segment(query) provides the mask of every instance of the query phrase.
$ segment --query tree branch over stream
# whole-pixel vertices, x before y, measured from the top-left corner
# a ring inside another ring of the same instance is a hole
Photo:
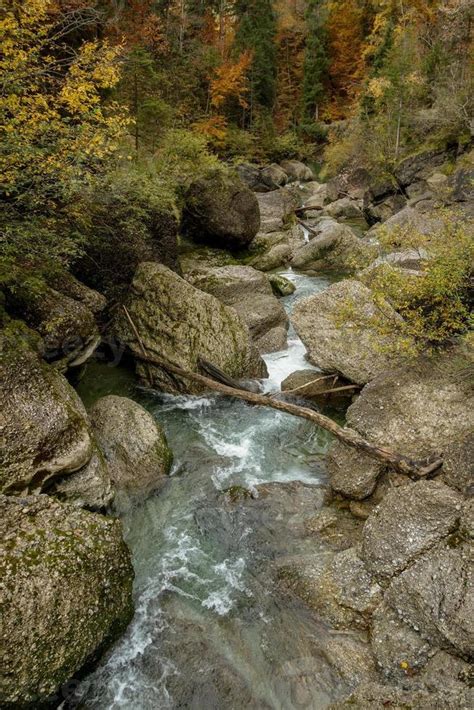
[[[252,405],[268,407],[308,420],[327,431],[345,444],[364,452],[381,463],[413,479],[425,478],[434,475],[442,465],[442,459],[416,461],[387,449],[369,442],[354,430],[342,427],[331,419],[311,409],[291,403],[224,384],[201,374],[187,371],[175,364],[144,352],[144,348],[141,353],[135,353],[135,357],[150,365],[156,366],[168,372],[200,384],[209,389],[230,397],[242,400]]]

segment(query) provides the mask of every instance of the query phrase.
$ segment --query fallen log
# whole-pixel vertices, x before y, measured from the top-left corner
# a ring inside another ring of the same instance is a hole
[[[187,371],[175,364],[152,355],[135,353],[136,357],[149,364],[159,367],[167,372],[200,384],[209,389],[234,398],[242,400],[254,405],[269,407],[310,421],[334,435],[340,441],[367,454],[381,463],[415,480],[428,477],[434,475],[442,465],[442,459],[417,461],[366,441],[363,437],[354,430],[342,427],[331,419],[311,409],[273,398],[226,385],[200,374]]]

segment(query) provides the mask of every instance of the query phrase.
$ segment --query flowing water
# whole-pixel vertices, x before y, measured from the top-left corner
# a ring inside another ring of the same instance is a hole
[[[241,707],[284,708],[302,707],[325,708],[334,694],[338,683],[323,655],[325,631],[306,612],[275,594],[267,571],[269,558],[308,551],[306,543],[286,533],[285,506],[299,500],[303,508],[321,504],[324,475],[324,457],[330,437],[307,422],[267,408],[256,408],[217,395],[197,397],[160,395],[144,391],[133,394],[162,423],[175,456],[172,476],[164,490],[127,513],[124,518],[125,535],[134,560],[136,614],[127,632],[95,671],[82,682],[76,694],[76,706],[99,709],[206,708]],[[270,376],[264,383],[266,391],[279,391],[281,381],[294,370],[311,367],[305,359],[305,347],[290,328],[288,350],[265,356]],[[290,313],[296,301],[331,284],[328,278],[305,277],[291,271],[283,273],[297,285],[296,293],[283,300]],[[271,484],[268,489],[275,498],[272,508],[259,498],[260,484]],[[91,398],[90,380],[80,385],[80,392]],[[249,507],[231,504],[239,496],[252,502]],[[123,379],[119,388],[129,394],[130,383]],[[293,522],[297,527],[298,517],[292,509]]]

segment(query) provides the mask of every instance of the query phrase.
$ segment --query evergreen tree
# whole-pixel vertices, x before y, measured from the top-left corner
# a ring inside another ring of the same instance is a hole
[[[303,111],[305,119],[310,121],[319,120],[320,107],[326,93],[326,79],[329,67],[328,46],[328,39],[326,25],[325,0],[308,0],[306,13],[307,35],[304,64],[303,91]]]
[[[252,62],[249,72],[250,91],[249,95],[250,113],[250,123],[256,108],[261,107],[271,110],[273,108],[276,96],[276,75],[277,53],[276,41],[277,27],[277,19],[272,0],[237,0],[235,10],[238,20],[238,24],[236,36],[236,47],[239,52],[248,51],[252,52]]]

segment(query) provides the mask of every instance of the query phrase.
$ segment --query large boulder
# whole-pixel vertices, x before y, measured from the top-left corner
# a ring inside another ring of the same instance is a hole
[[[472,486],[474,460],[472,444],[473,416],[473,390],[468,376],[473,360],[472,349],[467,341],[462,341],[440,355],[418,357],[381,374],[368,384],[346,414],[347,425],[375,444],[395,451],[416,460],[435,455],[444,456],[443,475],[446,482],[466,494]],[[369,456],[339,442],[335,442],[329,451],[328,468],[331,485],[336,491],[350,498],[358,500],[370,495],[374,490],[384,466]]]
[[[423,180],[430,176],[434,171],[434,169],[442,165],[447,161],[450,156],[445,150],[434,149],[432,150],[426,150],[403,159],[396,167],[394,173],[399,184],[404,187],[417,181]]]
[[[260,352],[265,352],[282,350],[286,345],[286,332],[288,328],[288,318],[283,307],[273,292],[268,277],[263,273],[249,266],[229,266],[209,270],[204,274],[193,279],[193,285],[202,290],[214,296],[226,305],[233,307],[249,327],[250,333]],[[279,342],[274,341],[270,351],[265,347],[269,345],[267,334],[277,328],[281,330],[281,338]]]
[[[80,399],[64,377],[55,369],[41,360],[29,347],[25,339],[27,334],[11,326],[2,331],[0,358],[0,401],[3,420],[1,430],[2,444],[0,458],[0,488],[2,492],[17,493],[39,491],[54,478],[77,471],[89,463],[93,450],[93,441],[85,410]]]
[[[150,197],[142,183],[138,188],[131,179],[121,193],[121,189],[105,185],[104,189],[96,191],[94,198],[88,202],[88,212],[90,227],[84,247],[84,254],[73,263],[74,274],[89,286],[106,295],[109,300],[115,301],[120,300],[127,291],[133,278],[137,266],[143,261],[157,261],[179,272],[178,249],[179,215],[173,205],[161,204],[162,200],[155,195]]]
[[[39,349],[45,360],[53,362],[63,369],[83,364],[94,351],[101,339],[93,311],[86,304],[84,298],[76,299],[57,291],[44,283],[42,285],[30,286],[26,282],[6,291],[6,309],[14,317],[19,317],[41,337]],[[87,288],[89,295],[94,292]]]
[[[474,391],[469,376],[474,358],[473,350],[468,341],[462,340],[458,344],[438,355],[419,357],[382,374],[365,387],[362,393],[347,412],[347,423],[368,439],[382,446],[390,447],[407,456],[419,459],[437,454],[441,455],[451,443],[471,434],[474,422]]]
[[[358,239],[350,227],[331,221],[323,221],[316,230],[320,233],[295,250],[291,260],[292,266],[305,271],[339,271],[350,272],[361,268],[369,263],[375,254],[375,249]]]
[[[368,569],[379,582],[385,583],[405,569],[414,560],[446,537],[458,527],[462,512],[462,496],[442,483],[435,481],[420,481],[407,486],[392,489],[367,519],[363,532],[362,557]]]
[[[217,247],[234,249],[246,247],[258,232],[260,225],[260,217],[259,206],[256,196],[238,177],[220,171],[216,171],[196,181],[189,187],[185,197],[184,229],[194,240],[207,243]]]
[[[346,218],[347,219],[363,219],[363,215],[361,207],[360,201],[351,199],[346,197],[337,200],[327,205],[324,209],[324,213],[336,219]]]
[[[291,179],[303,182],[314,181],[314,175],[312,170],[302,162],[294,160],[284,160],[280,162],[280,166],[283,170]]]
[[[390,330],[395,331],[400,318],[388,303],[384,304],[382,316],[379,306],[375,304],[371,291],[357,280],[344,280],[321,292],[299,302],[294,309],[292,319],[296,330],[307,348],[310,361],[324,371],[339,373],[349,380],[358,384],[365,384],[385,370],[391,368],[398,359],[398,338],[390,334]],[[375,316],[380,316],[386,333],[382,333],[370,323]]]
[[[132,593],[133,572],[129,552],[122,538],[122,529],[119,521],[63,505],[46,495],[23,498],[0,495],[2,552],[2,585],[0,593],[3,619],[2,642],[3,657],[0,686],[0,701],[3,707],[38,707],[88,662],[94,661],[125,629],[133,614]]]
[[[250,247],[250,252],[253,256],[248,264],[261,271],[270,271],[283,265],[287,264],[291,257],[292,249],[287,232],[272,232],[270,233],[259,233],[253,241]]]
[[[366,628],[372,612],[381,601],[381,588],[369,575],[364,564],[357,555],[355,549],[351,548],[334,554],[324,555],[319,554],[298,556],[283,563],[279,569],[279,577],[282,583],[303,599],[318,616],[337,629]]]
[[[125,397],[110,395],[98,399],[89,412],[90,418],[96,439],[103,453],[114,489],[114,504],[116,508],[127,504],[130,499],[143,498],[163,486],[170,471],[173,457],[162,429],[150,413],[137,403]]]
[[[251,341],[248,328],[233,308],[226,306],[213,296],[197,289],[173,272],[162,265],[154,263],[143,263],[137,270],[126,305],[134,326],[133,328],[124,313],[119,313],[116,320],[116,333],[121,341],[140,357],[143,347],[150,353],[167,362],[173,363],[188,371],[199,372],[199,359],[208,360],[234,378],[265,377],[266,370]],[[147,380],[166,391],[173,392],[200,392],[204,388],[189,381],[169,374],[159,367],[139,363],[138,372]],[[141,342],[137,340],[137,332]]]
[[[254,192],[261,192],[263,193],[278,189],[279,186],[273,180],[271,176],[268,172],[264,173],[262,169],[256,165],[248,163],[241,163],[236,166],[236,172],[242,182]]]
[[[278,232],[285,229],[294,213],[301,203],[301,199],[295,191],[287,187],[283,187],[275,191],[257,196],[260,212],[261,220],[260,231],[263,233]]]
[[[262,169],[260,174],[263,179],[265,183],[273,184],[277,187],[283,187],[288,181],[288,176],[284,170],[277,164],[274,163]]]
[[[443,542],[418,559],[393,580],[386,594],[386,601],[411,628],[418,629],[431,643],[447,650],[453,650],[458,654],[472,660],[474,656],[474,558],[472,542],[464,542],[453,535],[453,539]],[[444,531],[448,528],[441,519],[439,523],[440,530]]]

